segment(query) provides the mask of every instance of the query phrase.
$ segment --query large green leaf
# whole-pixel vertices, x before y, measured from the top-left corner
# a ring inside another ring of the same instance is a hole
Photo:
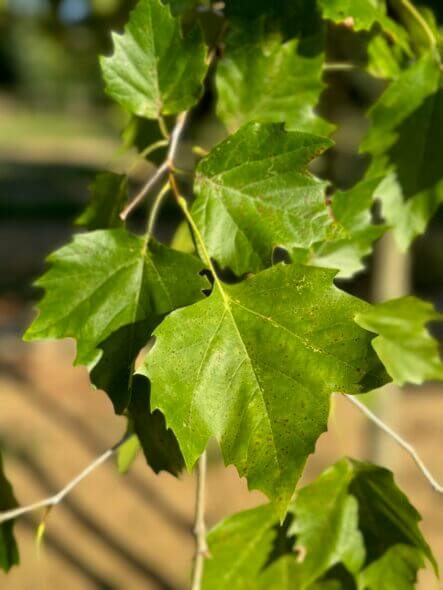
[[[380,183],[379,178],[359,183],[347,191],[335,193],[331,200],[330,210],[333,222],[331,229],[324,241],[315,243],[307,250],[296,250],[292,252],[293,258],[306,264],[338,269],[338,278],[348,278],[364,268],[363,259],[372,252],[373,244],[388,228],[384,225],[373,225],[371,210],[373,203],[374,196]]]
[[[101,65],[107,93],[130,112],[136,115],[154,119],[163,114],[173,114],[187,110],[196,103],[202,93],[202,82],[207,69],[206,56],[206,49],[199,29],[195,28],[183,39],[181,32],[179,19],[172,16],[169,7],[164,5],[160,0],[140,0],[131,14],[123,35],[113,34],[114,50],[112,57],[101,57]]]
[[[35,283],[47,291],[39,304],[39,314],[25,334],[25,340],[73,337],[77,342],[77,362],[90,364],[92,359],[96,362],[101,354],[95,350],[112,334],[124,326],[152,320],[157,316],[193,302],[203,297],[202,290],[207,284],[207,280],[199,275],[203,264],[190,255],[175,251],[152,240],[148,241],[120,229],[99,231],[77,235],[71,243],[52,254],[48,259],[51,268]]]
[[[195,189],[198,194],[192,212],[210,255],[222,267],[229,267],[238,275],[259,270],[271,266],[273,247],[304,248],[325,237],[331,222],[325,202],[325,184],[312,176],[306,169],[310,161],[333,144],[330,140],[305,133],[286,132],[281,124],[267,124],[249,123],[216,147],[198,166]]]
[[[276,514],[270,505],[265,505],[257,508],[239,513],[224,520],[208,534],[208,545],[211,557],[205,564],[202,590],[238,590],[255,589],[257,578],[264,567],[271,552],[276,533]]]
[[[424,231],[428,222],[443,199],[443,172],[440,155],[443,150],[443,91],[441,87],[441,74],[439,66],[433,55],[425,55],[393,81],[369,113],[371,124],[369,132],[360,149],[373,155],[371,165],[367,173],[368,177],[386,177],[379,190],[383,213],[388,223],[393,226],[398,243],[403,249],[407,248],[413,239]]]
[[[417,548],[406,545],[399,544],[392,547],[379,559],[371,564],[358,575],[358,590],[393,590],[414,590],[416,587],[417,575],[417,571],[424,566],[423,558],[421,553]]]
[[[352,464],[347,461],[341,461],[329,469],[314,482],[299,491],[291,507],[291,512],[295,514],[294,522],[288,531],[296,536],[296,546],[303,557],[303,587],[308,586],[335,565],[341,563],[345,565],[348,571],[354,573],[358,572],[365,560],[365,549],[363,536],[358,527],[358,504],[355,498],[349,494],[349,486],[354,474]]]
[[[372,307],[356,316],[356,322],[364,328],[378,334],[373,341],[373,346],[392,378],[399,385],[406,383],[420,384],[427,380],[443,379],[443,364],[440,358],[438,342],[431,336],[426,328],[427,323],[431,321],[443,320],[443,314],[437,313],[431,304],[420,300],[412,296],[409,296],[389,301]]]
[[[285,123],[287,129],[312,132],[327,136],[334,128],[315,114],[314,109],[325,86],[322,81],[322,69],[324,58],[322,53],[313,56],[301,54],[299,50],[300,40],[291,40],[283,45],[278,37],[266,43],[265,39],[256,36],[251,39],[247,37],[239,40],[235,37],[233,41],[227,45],[224,55],[217,68],[216,83],[218,94],[217,113],[231,133],[246,123],[254,120],[261,123],[280,122]]]
[[[76,224],[84,226],[89,230],[118,228],[123,226],[123,222],[120,218],[119,215],[124,206],[128,196],[128,178],[124,175],[120,175],[108,172],[98,174],[94,182],[91,187],[91,202],[86,209],[76,220]]]
[[[352,393],[368,389],[385,380],[385,375],[368,346],[370,335],[354,323],[355,314],[368,308],[365,303],[342,292],[332,285],[334,271],[291,265],[278,265],[236,285],[224,285],[217,280],[212,293],[206,300],[171,314],[155,331],[156,343],[145,359],[144,371],[152,383],[151,399],[153,408],[159,408],[177,437],[188,468],[192,467],[213,435],[220,443],[226,464],[235,464],[240,474],[247,477],[250,488],[259,488],[276,503],[280,514],[284,514],[308,455],[313,452],[316,441],[327,425],[330,393],[337,391]]]
[[[0,525],[0,568],[8,572],[12,566],[19,564],[19,557],[18,548],[13,533],[14,521],[10,520]],[[12,509],[18,506],[17,502],[14,496],[12,488],[3,471],[3,461],[0,453],[0,511],[4,511]]]

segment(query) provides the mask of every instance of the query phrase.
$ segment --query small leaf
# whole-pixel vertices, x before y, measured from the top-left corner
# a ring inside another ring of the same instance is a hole
[[[126,386],[132,364],[141,347],[147,342],[151,331],[163,314],[203,298],[202,291],[208,284],[206,279],[198,274],[202,269],[201,262],[189,255],[175,251],[151,239],[147,245],[144,239],[120,229],[112,230],[101,230],[75,236],[73,242],[52,254],[48,259],[52,267],[36,282],[38,286],[45,288],[46,292],[39,306],[40,313],[25,334],[25,340],[73,337],[77,342],[77,362],[89,365],[96,386],[107,389],[118,412],[122,412],[128,403],[128,390]]]
[[[192,467],[213,435],[220,443],[226,464],[235,464],[240,474],[247,477],[250,488],[261,490],[276,503],[280,514],[284,514],[309,454],[313,452],[317,439],[327,426],[330,393],[337,391],[352,393],[373,388],[375,383],[384,383],[385,375],[368,346],[369,334],[357,327],[352,317],[367,305],[332,286],[333,271],[289,265],[278,265],[236,285],[224,285],[217,280],[212,293],[206,300],[170,314],[155,331],[156,344],[146,357],[143,370],[152,383],[152,407],[160,409],[177,437],[188,468]]]
[[[211,558],[207,560],[205,564],[202,588],[206,590],[243,590],[256,588],[255,582],[265,564],[271,551],[276,532],[274,528],[277,520],[275,513],[270,505],[266,505],[236,514],[219,523],[208,535],[208,545]]]
[[[362,327],[379,335],[373,340],[372,345],[394,381],[399,385],[407,383],[420,384],[427,380],[443,379],[443,364],[440,358],[438,342],[431,336],[426,328],[426,324],[431,321],[443,320],[443,315],[436,312],[431,304],[420,300],[412,296],[408,296],[373,306],[356,316],[356,322]]]
[[[357,31],[365,30],[369,31],[375,24],[379,24],[383,31],[385,31],[394,42],[398,43],[405,51],[410,52],[408,37],[406,30],[387,15],[387,8],[385,0],[319,0],[319,5],[325,19],[328,19],[338,24],[343,24]]]
[[[202,83],[207,70],[206,49],[199,29],[195,28],[183,39],[181,32],[179,19],[172,16],[169,7],[164,5],[160,0],[140,0],[131,14],[123,35],[113,34],[114,54],[110,57],[102,57],[100,61],[106,86],[107,93],[131,113],[143,117],[155,119],[161,115],[174,114],[187,110],[197,102],[202,92]]]
[[[123,208],[128,196],[128,178],[124,175],[120,175],[108,172],[98,174],[94,182],[91,187],[92,199],[85,211],[76,219],[76,224],[86,227],[89,230],[118,228],[123,226],[123,221],[120,219],[119,214]]]
[[[9,571],[11,567],[19,563],[19,554],[17,545],[13,533],[14,519],[0,524],[0,568],[7,572]],[[3,461],[0,453],[0,511],[4,511],[16,508],[18,504],[14,496],[12,488],[3,471]]]
[[[443,149],[443,91],[441,87],[441,74],[439,66],[434,56],[429,54],[424,56],[394,80],[369,112],[371,123],[369,132],[361,146],[361,151],[370,153],[372,157],[371,165],[367,173],[367,178],[386,177],[378,191],[382,204],[382,212],[389,225],[393,227],[397,241],[402,249],[406,249],[415,237],[425,231],[427,224],[443,199],[443,173],[440,160],[440,155]]]
[[[417,575],[418,570],[424,567],[424,563],[422,553],[416,548],[406,545],[393,545],[378,561],[373,562],[358,575],[358,590],[378,590],[382,588],[385,590],[414,590],[416,587]]]
[[[282,124],[267,124],[249,123],[216,147],[198,166],[195,189],[197,196],[192,209],[192,213],[209,253],[222,268],[229,267],[239,276],[247,272],[255,272],[271,265],[273,249],[277,246],[287,248],[305,248],[324,237],[331,222],[325,203],[325,183],[314,178],[306,169],[310,161],[333,144],[330,140],[305,133],[285,132]]]
[[[134,434],[130,436],[118,450],[117,455],[117,463],[118,471],[122,474],[126,474],[129,470],[137,457],[139,452],[141,448],[140,442],[137,436]]]
[[[322,81],[323,54],[311,55],[304,55],[299,51],[300,41],[295,39],[283,44],[277,36],[264,47],[264,39],[255,37],[251,39],[247,38],[228,43],[223,58],[217,65],[216,83],[218,94],[217,113],[228,129],[232,133],[244,124],[253,121],[264,123],[285,123],[285,128],[327,135],[335,128],[315,114],[314,109],[325,86]]]

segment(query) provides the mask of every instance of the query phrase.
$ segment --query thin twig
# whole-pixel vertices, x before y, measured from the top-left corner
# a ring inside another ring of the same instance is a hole
[[[134,434],[128,433],[112,447],[98,457],[80,473],[75,477],[62,489],[54,495],[29,505],[2,512],[0,512],[0,524],[18,517],[24,514],[46,507],[52,507],[57,505],[62,502],[65,497],[82,481],[100,466],[116,453],[116,451]]]
[[[439,493],[443,493],[443,486],[438,483],[424,463],[415,449],[411,444],[406,441],[398,434],[387,425],[364,404],[352,395],[345,394],[345,397],[353,404],[382,430],[387,434],[410,455],[427,480],[435,491]]]
[[[168,168],[168,164],[165,160],[161,165],[156,171],[143,186],[134,198],[120,214],[120,219],[125,220],[128,216],[141,202],[148,193],[167,172]]]
[[[174,163],[180,139],[186,123],[188,112],[185,112],[178,115],[175,125],[170,137],[169,147],[166,159],[157,169],[153,176],[151,176],[129,204],[125,208],[120,214],[120,219],[125,220],[128,216],[142,201],[149,192],[157,183],[161,179],[169,172],[174,169]]]
[[[197,483],[194,526],[195,542],[195,546],[194,565],[193,569],[191,590],[201,590],[202,579],[205,559],[209,554],[206,536],[205,511],[205,503],[207,460],[206,451],[200,457],[197,467]]]
[[[147,231],[147,240],[149,240],[153,233],[154,229],[163,200],[166,194],[169,192],[170,188],[169,182],[165,184],[156,197],[151,208],[148,220]]]

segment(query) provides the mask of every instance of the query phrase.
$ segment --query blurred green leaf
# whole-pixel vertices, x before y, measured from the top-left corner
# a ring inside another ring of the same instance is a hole
[[[9,571],[11,567],[19,564],[19,554],[17,545],[13,533],[14,521],[12,520],[0,524],[0,568],[7,572]],[[15,508],[19,505],[16,500],[11,486],[4,473],[3,466],[3,460],[0,453],[0,511],[5,511]]]
[[[439,379],[443,381],[443,364],[439,355],[439,344],[429,333],[426,326],[430,321],[443,320],[443,314],[437,313],[431,304],[418,299],[412,296],[408,296],[393,300],[374,306],[356,316],[356,322],[364,328],[379,335],[372,342],[374,348],[394,381],[399,385],[407,383],[420,384],[427,380]]]
[[[381,587],[384,590],[414,590],[416,586],[418,570],[424,567],[424,562],[422,554],[417,548],[406,545],[399,544],[392,547],[379,559],[371,564],[358,575],[358,590],[379,590]]]
[[[196,103],[202,92],[202,82],[207,71],[206,50],[199,28],[192,29],[186,37],[182,37],[179,19],[171,16],[170,9],[158,0],[140,0],[136,7],[132,12],[123,35],[113,34],[114,52],[112,57],[101,57],[101,65],[107,93],[131,113],[146,118],[155,119],[162,115],[174,114],[187,110]]]
[[[285,128],[327,135],[335,128],[315,114],[314,109],[325,86],[322,81],[324,54],[305,56],[299,52],[300,40],[293,40],[283,44],[278,36],[265,44],[265,39],[256,35],[243,37],[236,35],[227,44],[223,57],[217,66],[216,85],[218,93],[217,113],[231,133],[246,123],[252,121],[264,123],[278,122],[285,123]]]
[[[91,202],[86,209],[76,220],[76,224],[86,227],[89,230],[118,228],[123,226],[123,222],[120,218],[119,215],[128,197],[128,178],[124,175],[120,175],[109,172],[99,173],[91,187]]]
[[[361,146],[361,151],[371,153],[372,161],[366,177],[386,177],[378,191],[383,213],[389,225],[393,227],[397,241],[402,249],[406,249],[414,238],[425,231],[427,223],[443,200],[443,170],[440,156],[443,149],[443,94],[440,68],[433,55],[425,55],[390,84],[379,100],[369,112],[371,124],[370,129]]]

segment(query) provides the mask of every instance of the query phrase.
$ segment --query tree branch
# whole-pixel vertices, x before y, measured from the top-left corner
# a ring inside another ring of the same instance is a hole
[[[194,532],[196,541],[195,546],[194,566],[193,570],[191,590],[201,590],[201,586],[203,574],[204,562],[205,558],[209,555],[206,537],[205,510],[205,497],[207,462],[206,450],[200,457],[197,467],[197,478],[196,501],[195,509]]]
[[[170,137],[168,153],[166,158],[153,175],[147,181],[133,199],[120,214],[120,219],[125,220],[129,215],[142,201],[150,191],[157,183],[161,179],[169,172],[173,171],[174,167],[174,163],[180,139],[186,123],[189,112],[184,112],[177,116],[176,123]]]
[[[378,427],[387,434],[410,455],[418,467],[435,491],[439,493],[443,493],[443,486],[438,483],[424,463],[415,449],[411,444],[406,441],[398,434],[387,425],[364,404],[352,395],[344,394],[344,396]]]
[[[62,489],[54,495],[32,504],[16,508],[8,511],[0,512],[0,524],[13,519],[30,512],[46,507],[50,508],[61,503],[66,496],[84,479],[115,454],[118,449],[130,438],[135,435],[128,433],[112,447],[98,457],[80,473],[75,477]]]

